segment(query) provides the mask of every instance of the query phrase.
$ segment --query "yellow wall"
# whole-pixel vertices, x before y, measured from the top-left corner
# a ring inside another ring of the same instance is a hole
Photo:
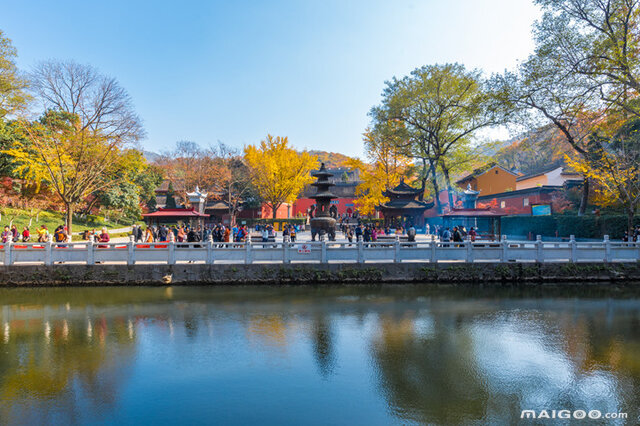
[[[516,189],[518,190],[523,189],[532,188],[548,184],[548,178],[546,174],[541,174],[543,175],[536,176],[516,182]]]
[[[473,190],[480,191],[480,196],[490,195],[510,191],[516,190],[516,176],[506,171],[499,167],[494,167],[481,175],[476,177],[470,182]]]

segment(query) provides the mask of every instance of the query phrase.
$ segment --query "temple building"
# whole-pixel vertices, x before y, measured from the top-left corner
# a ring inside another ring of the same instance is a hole
[[[392,189],[387,190],[382,194],[390,200],[378,206],[376,210],[380,211],[383,215],[385,220],[385,226],[398,227],[403,225],[406,227],[410,226],[419,227],[424,227],[424,212],[433,207],[433,202],[424,202],[421,198],[421,194],[423,190],[413,188],[407,184],[402,179],[399,185]]]
[[[198,227],[203,228],[205,224],[205,220],[210,216],[204,212],[207,194],[200,191],[197,186],[195,191],[186,194],[188,198],[191,208],[159,208],[154,212],[142,215],[145,221],[149,225],[153,225],[158,226],[163,224],[168,225],[176,224],[181,225],[187,225],[191,227]]]

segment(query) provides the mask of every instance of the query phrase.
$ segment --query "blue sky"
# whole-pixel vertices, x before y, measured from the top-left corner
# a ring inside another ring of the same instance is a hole
[[[198,1],[137,1],[133,0],[87,1],[54,1],[27,0],[4,3],[0,17],[0,27],[18,48],[18,66],[25,71],[44,58],[71,59],[94,66],[117,79],[130,92],[149,136],[141,144],[147,149],[159,152],[169,150],[177,140],[193,140],[204,146],[219,140],[239,148],[260,141],[268,133],[288,137],[295,147],[339,152],[362,156],[362,134],[368,123],[367,111],[379,102],[385,79],[408,74],[413,68],[432,63],[459,62],[491,73],[513,67],[532,51],[531,24],[540,14],[530,0],[436,0]]]

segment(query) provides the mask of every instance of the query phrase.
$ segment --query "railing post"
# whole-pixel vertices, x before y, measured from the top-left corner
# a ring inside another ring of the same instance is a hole
[[[321,242],[321,263],[327,263],[327,251],[326,242],[327,241],[323,240]]]
[[[473,244],[470,236],[467,236],[466,243],[466,262],[468,263],[472,263],[474,262],[473,255]]]
[[[609,238],[609,235],[604,235],[605,256],[604,261],[605,263],[611,261],[611,246]]]
[[[575,239],[575,235],[570,235],[570,243],[571,255],[570,262],[575,263],[577,260],[577,245]]]
[[[362,239],[361,239],[357,241],[358,253],[358,263],[364,263],[364,247]]]
[[[169,241],[168,244],[168,264],[173,266],[176,262],[175,251],[175,241]]]
[[[398,263],[401,262],[400,255],[400,244],[399,235],[396,235],[395,239],[394,248],[394,263]]]
[[[12,254],[12,248],[13,244],[11,235],[8,235],[7,240],[7,241],[4,245],[4,265],[10,265],[13,263]]]
[[[544,262],[543,244],[542,241],[541,235],[537,235],[536,238],[536,261],[540,263]]]
[[[134,265],[135,263],[135,252],[134,237],[135,236],[131,235],[129,236],[130,240],[128,243],[128,251],[127,264],[130,265]]]
[[[209,264],[213,264],[214,262],[214,254],[213,243],[213,239],[212,235],[209,235],[206,246],[207,248],[207,259],[206,263]]]
[[[87,244],[87,265],[93,265],[95,264],[94,255],[94,241],[92,236],[88,241]]]
[[[50,237],[46,240],[45,247],[45,265],[52,265],[52,249],[53,245]]]
[[[508,246],[507,239],[506,235],[502,235],[501,242],[502,253],[501,258],[501,262],[507,262],[508,256]]]
[[[250,239],[247,239],[245,243],[245,264],[251,264],[252,262],[252,243]]]
[[[430,244],[431,253],[430,262],[433,263],[437,263],[436,254],[436,248],[437,246],[436,239],[435,235],[431,235],[431,246]]]
[[[289,242],[283,242],[283,263],[286,264],[290,263],[289,246],[290,246]]]

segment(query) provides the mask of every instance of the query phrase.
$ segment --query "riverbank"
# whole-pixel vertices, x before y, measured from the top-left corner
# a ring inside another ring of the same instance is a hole
[[[106,285],[120,286],[125,285],[194,285],[271,284],[319,284],[342,283],[370,284],[387,283],[422,283],[429,284],[496,283],[529,285],[564,282],[568,283],[601,282],[640,282],[640,262],[630,263],[478,263],[471,264],[459,263],[383,263],[361,264],[223,264],[216,265],[196,264],[165,265],[153,264],[123,265],[73,265],[9,265],[0,267],[0,286],[83,286]]]

